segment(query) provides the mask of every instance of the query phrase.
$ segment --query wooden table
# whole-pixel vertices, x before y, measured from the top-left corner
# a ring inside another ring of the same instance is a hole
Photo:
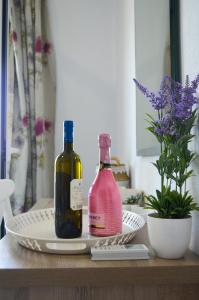
[[[91,261],[89,255],[58,255],[37,253],[26,249],[22,247],[9,237],[7,236],[0,241],[0,300],[19,300],[61,300],[65,299],[70,300],[99,300],[119,300],[133,299],[138,300],[154,300],[199,299],[199,258],[189,251],[184,259],[176,260],[166,260],[155,258],[144,261],[139,260],[133,261]],[[146,228],[144,228],[133,242],[139,243],[146,232]]]

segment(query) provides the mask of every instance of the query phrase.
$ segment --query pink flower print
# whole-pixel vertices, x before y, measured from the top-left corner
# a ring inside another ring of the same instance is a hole
[[[24,127],[28,127],[29,123],[29,120],[27,115],[25,115],[22,119],[22,123]]]
[[[40,53],[42,52],[42,41],[40,36],[39,35],[36,39],[35,44],[35,52]]]
[[[49,131],[52,126],[52,122],[50,122],[50,121],[46,119],[44,122],[44,125],[45,131]]]
[[[44,120],[42,118],[38,118],[36,119],[35,128],[35,132],[36,136],[38,136],[44,133],[45,128],[44,127]]]
[[[43,48],[43,52],[46,54],[50,54],[51,46],[52,45],[48,42],[45,42]]]
[[[12,33],[12,38],[15,43],[17,40],[17,34],[14,30]]]

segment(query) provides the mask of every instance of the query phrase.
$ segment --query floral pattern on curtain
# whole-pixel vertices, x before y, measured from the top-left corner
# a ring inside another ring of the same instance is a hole
[[[53,95],[54,91],[50,81],[48,66],[48,62],[51,52],[51,45],[46,38],[45,27],[43,16],[44,0],[10,0],[10,36],[9,59],[9,84],[8,127],[8,140],[10,137],[11,143],[10,147],[9,172],[10,178],[14,180],[16,185],[16,190],[12,200],[12,205],[14,214],[26,211],[32,207],[41,197],[52,197],[53,189],[53,168],[54,152],[53,129],[55,104]]]

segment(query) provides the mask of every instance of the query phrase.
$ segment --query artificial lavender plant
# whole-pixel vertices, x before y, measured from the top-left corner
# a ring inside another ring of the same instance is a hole
[[[195,158],[195,153],[189,150],[188,146],[193,137],[192,131],[197,115],[197,109],[198,99],[196,93],[199,83],[199,74],[191,83],[187,75],[185,87],[181,83],[174,81],[170,76],[165,76],[161,84],[160,91],[156,94],[151,92],[135,79],[134,82],[139,89],[149,100],[152,106],[157,113],[157,118],[155,119],[147,113],[149,125],[148,129],[157,139],[160,144],[161,152],[159,158],[154,164],[158,171],[161,177],[161,189],[156,191],[157,196],[152,196],[147,197],[148,201],[148,208],[154,208],[157,212],[157,217],[166,218],[185,218],[190,216],[190,212],[194,209],[199,210],[192,197],[187,190],[186,180],[193,175],[193,171],[190,167],[191,163]]]

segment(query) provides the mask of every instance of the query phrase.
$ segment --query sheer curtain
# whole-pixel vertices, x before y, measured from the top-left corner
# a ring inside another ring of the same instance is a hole
[[[55,91],[54,82],[49,62],[52,55],[52,46],[47,38],[45,22],[45,0],[10,0],[10,38],[9,49],[8,106],[7,134],[8,144],[8,163],[9,177],[15,181],[16,186],[16,190],[12,200],[12,205],[14,214],[26,211],[37,201],[44,197],[53,197],[53,172],[54,150],[54,134],[53,129],[55,105]]]

